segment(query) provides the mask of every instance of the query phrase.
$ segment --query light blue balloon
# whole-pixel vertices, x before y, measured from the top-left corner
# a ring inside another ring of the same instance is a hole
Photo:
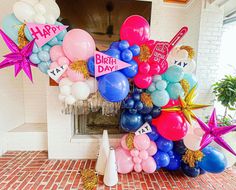
[[[173,65],[169,67],[165,74],[165,79],[170,82],[178,82],[183,79],[184,73],[183,69],[181,67],[174,65]]]
[[[25,38],[26,36],[27,40],[32,41],[33,39],[33,38],[30,31],[29,30],[27,26],[26,26],[24,30]]]
[[[40,51],[38,54],[39,59],[44,62],[50,61],[50,56],[48,52],[46,51]]]
[[[183,97],[184,95],[184,91],[181,85],[179,84],[181,83],[169,83],[166,89],[170,97],[170,98],[175,100],[179,98],[179,97]]]
[[[167,82],[163,80],[159,80],[158,82],[157,80],[155,87],[157,88],[155,89],[161,90],[165,90],[167,86]]]
[[[67,33],[66,29],[65,31],[64,29],[63,31],[59,33],[56,37],[57,37],[58,41],[63,41],[64,38]]]
[[[197,84],[197,79],[195,75],[191,73],[185,73],[183,79],[187,80],[190,86],[190,90],[191,89]]]
[[[153,104],[159,107],[165,106],[169,101],[170,98],[169,95],[166,90],[162,90],[162,91],[157,90],[151,93],[152,102],[155,103]]]
[[[23,23],[22,23],[16,18],[14,14],[10,14],[10,15],[5,16],[2,21],[2,28],[5,33],[17,44],[18,44],[18,31],[20,27]]]
[[[47,44],[43,46],[42,49],[44,51],[45,51],[49,52],[51,48],[51,46]]]
[[[33,53],[30,57],[30,61],[35,64],[39,64],[41,62],[37,54],[35,53]]]
[[[33,50],[32,49],[33,53],[37,53],[42,49],[38,47],[36,43],[34,43]]]
[[[50,66],[50,62],[41,62],[38,66],[38,67],[40,70],[42,72],[46,74],[47,74],[47,70],[48,71]]]
[[[160,80],[162,80],[162,76],[160,75],[154,75],[153,77],[153,81],[156,82]]]
[[[153,83],[148,87],[148,91],[151,92],[155,91],[156,90],[155,83]]]
[[[56,37],[52,38],[48,43],[48,45],[53,46],[58,45],[58,41]]]

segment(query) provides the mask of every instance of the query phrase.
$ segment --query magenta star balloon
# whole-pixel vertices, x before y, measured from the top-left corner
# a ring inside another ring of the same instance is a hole
[[[29,58],[29,57],[32,53],[33,48],[34,44],[34,40],[33,40],[26,45],[26,46],[21,49],[0,29],[0,33],[3,39],[8,47],[11,51],[12,52],[4,56],[6,58],[1,62],[0,63],[0,69],[14,65],[15,67],[15,77],[17,76],[19,72],[23,69],[23,70],[30,80],[33,82],[31,67],[32,66],[37,66],[31,62]]]
[[[202,138],[201,145],[200,143],[201,149],[202,149],[206,147],[208,145],[213,141],[214,141],[222,147],[224,148],[236,156],[236,153],[228,144],[222,137],[224,135],[236,129],[236,125],[230,126],[219,127],[217,123],[216,112],[216,110],[214,109],[210,118],[208,125],[206,124],[198,118],[196,118],[197,121],[205,133]]]

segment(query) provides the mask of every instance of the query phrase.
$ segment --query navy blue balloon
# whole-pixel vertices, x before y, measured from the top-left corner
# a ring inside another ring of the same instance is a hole
[[[148,137],[149,135],[150,140],[155,141],[159,138],[159,135],[156,128],[153,126],[151,126],[152,132],[147,133]]]
[[[145,115],[144,116],[144,120],[149,123],[153,122],[152,121],[152,116],[149,114]]]
[[[130,46],[129,48],[131,51],[133,55],[134,56],[138,56],[140,53],[140,47],[137,45],[132,45],[134,46]]]
[[[121,70],[120,70],[126,77],[131,78],[135,77],[138,72],[138,65],[136,61],[132,60],[128,63],[132,66],[130,66],[128,67]]]
[[[133,99],[129,98],[126,100],[125,101],[125,108],[129,109],[133,108],[135,103]]]
[[[140,113],[132,114],[128,111],[123,111],[125,112],[122,112],[120,121],[120,125],[123,130],[127,132],[134,132],[138,129],[143,125],[143,122],[142,115],[138,114]]]
[[[121,52],[121,59],[126,62],[130,62],[133,58],[133,54],[132,53],[129,49],[125,49],[125,50]]]
[[[129,44],[128,41],[124,40],[123,40],[119,42],[118,46],[119,50],[124,51],[124,50],[129,48]]]
[[[141,97],[139,93],[133,93],[132,98],[133,96],[134,101],[140,101]]]
[[[170,156],[170,158],[174,156],[174,152],[171,150],[166,153]]]
[[[134,87],[134,92],[138,93],[142,93],[143,91],[144,90],[137,87]]]
[[[174,152],[175,152],[181,155],[184,155],[187,149],[183,142],[183,140],[179,141],[175,141],[174,143],[174,147],[173,148]]]
[[[104,99],[110,102],[119,102],[125,99],[128,94],[130,90],[129,87],[129,83],[127,79],[121,72],[117,71],[105,75],[100,78],[98,82],[98,88],[99,92]]]
[[[168,166],[165,168],[168,170],[172,170],[170,171],[177,170],[180,168],[181,162],[181,156],[175,153],[174,152],[172,156],[170,156],[170,162]],[[168,153],[169,155],[169,152]]]
[[[143,103],[140,101],[136,101],[134,105],[134,108],[138,110],[138,111],[143,109]]]
[[[205,174],[207,172],[201,168],[200,169],[200,174]]]
[[[112,42],[110,46],[110,49],[118,49],[119,47],[119,42]]]
[[[138,112],[137,109],[132,108],[128,110],[130,111],[129,112],[132,114],[136,114]]]
[[[87,67],[90,75],[95,76],[95,67],[94,60],[94,56],[93,56],[89,58],[87,63]]]
[[[197,177],[200,173],[200,168],[195,167],[191,167],[187,164],[186,164],[183,162],[181,162],[181,168],[185,175],[189,176],[190,177]]]
[[[224,154],[217,149],[213,147],[209,146],[206,146],[202,151],[204,155],[204,156],[200,162],[199,163],[199,167],[208,172],[213,173],[220,173],[224,171],[227,166],[227,160]]]
[[[154,106],[150,114],[151,114],[153,118],[158,118],[156,117],[160,116],[161,112],[161,108],[156,106]]]
[[[120,51],[117,49],[108,49],[105,53],[105,54],[115,58],[118,59],[120,59]]]
[[[158,148],[159,149],[164,152],[168,152],[173,149],[173,142],[170,140],[165,139],[165,138],[161,136],[157,139],[156,143]]]
[[[149,114],[153,119],[151,112],[153,108],[151,105],[150,107],[144,104],[143,109],[139,111],[141,112],[139,113],[145,114]]]
[[[168,166],[170,162],[170,158],[168,154],[159,150],[158,151],[153,157],[155,159],[157,167],[157,169],[160,169],[162,167],[166,167]]]

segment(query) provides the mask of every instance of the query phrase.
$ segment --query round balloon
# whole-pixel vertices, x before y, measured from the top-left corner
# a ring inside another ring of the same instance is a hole
[[[169,140],[165,139],[165,138],[160,136],[157,140],[156,142],[158,149],[159,149],[164,152],[168,152],[173,149],[173,142]]]
[[[166,90],[160,90],[162,91],[157,90],[151,93],[152,100],[154,105],[160,107],[164,106],[168,103],[170,98],[169,95]]]
[[[134,114],[132,114],[128,111],[124,111],[121,115],[120,120],[120,124],[122,129],[127,132],[134,132],[138,129],[143,125],[143,122],[142,115],[138,113]]]
[[[132,160],[132,156],[130,155],[129,151],[125,150],[120,147],[118,147],[115,151],[116,158],[117,170],[119,173],[124,174],[130,173],[133,169],[134,168],[134,164]]]
[[[141,150],[145,150],[149,148],[150,144],[150,140],[148,136],[146,134],[142,134],[140,135],[136,135],[134,136],[134,140],[133,144],[134,142],[134,147],[141,151]]]
[[[160,151],[159,151],[152,157],[155,159],[157,167],[158,170],[159,168],[168,166],[170,162],[170,158],[168,154],[164,152]]]
[[[200,168],[195,167],[191,167],[187,164],[186,164],[183,162],[181,162],[181,168],[184,173],[185,174],[190,177],[197,177],[200,173]]]
[[[165,168],[168,170],[172,170],[170,171],[175,170],[176,170],[180,168],[181,160],[181,156],[176,153],[175,153],[171,156],[170,157],[170,162],[168,166]]]
[[[156,168],[157,168],[156,163],[153,157],[149,157],[145,160],[143,160],[141,164],[143,171],[147,173],[151,173],[155,172]]]
[[[142,89],[146,89],[151,85],[152,81],[152,77],[151,75],[138,73],[134,78],[134,83],[137,87]]]

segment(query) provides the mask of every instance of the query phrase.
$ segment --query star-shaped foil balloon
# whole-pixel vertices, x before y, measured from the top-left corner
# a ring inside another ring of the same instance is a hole
[[[192,112],[195,110],[207,107],[210,105],[199,104],[195,104],[194,101],[194,100],[196,96],[196,89],[197,85],[195,85],[186,96],[183,100],[180,96],[179,99],[180,105],[162,109],[164,111],[181,111],[184,115],[187,120],[190,124],[192,123],[191,120],[196,117],[194,113]]]
[[[15,65],[15,77],[17,76],[22,69],[31,81],[33,81],[32,75],[31,66],[35,66],[29,59],[29,57],[32,53],[33,48],[34,44],[34,39],[21,49],[0,29],[0,33],[3,39],[8,47],[11,51],[12,52],[4,56],[6,58],[1,62],[0,63],[0,69],[11,66]]]
[[[202,138],[201,145],[200,143],[201,149],[202,149],[208,145],[213,141],[217,142],[216,143],[230,152],[234,155],[236,156],[236,154],[235,152],[222,137],[224,135],[236,129],[236,125],[231,126],[219,127],[217,123],[216,110],[214,109],[211,116],[208,124],[206,124],[198,118],[196,118],[197,121],[205,133]]]

